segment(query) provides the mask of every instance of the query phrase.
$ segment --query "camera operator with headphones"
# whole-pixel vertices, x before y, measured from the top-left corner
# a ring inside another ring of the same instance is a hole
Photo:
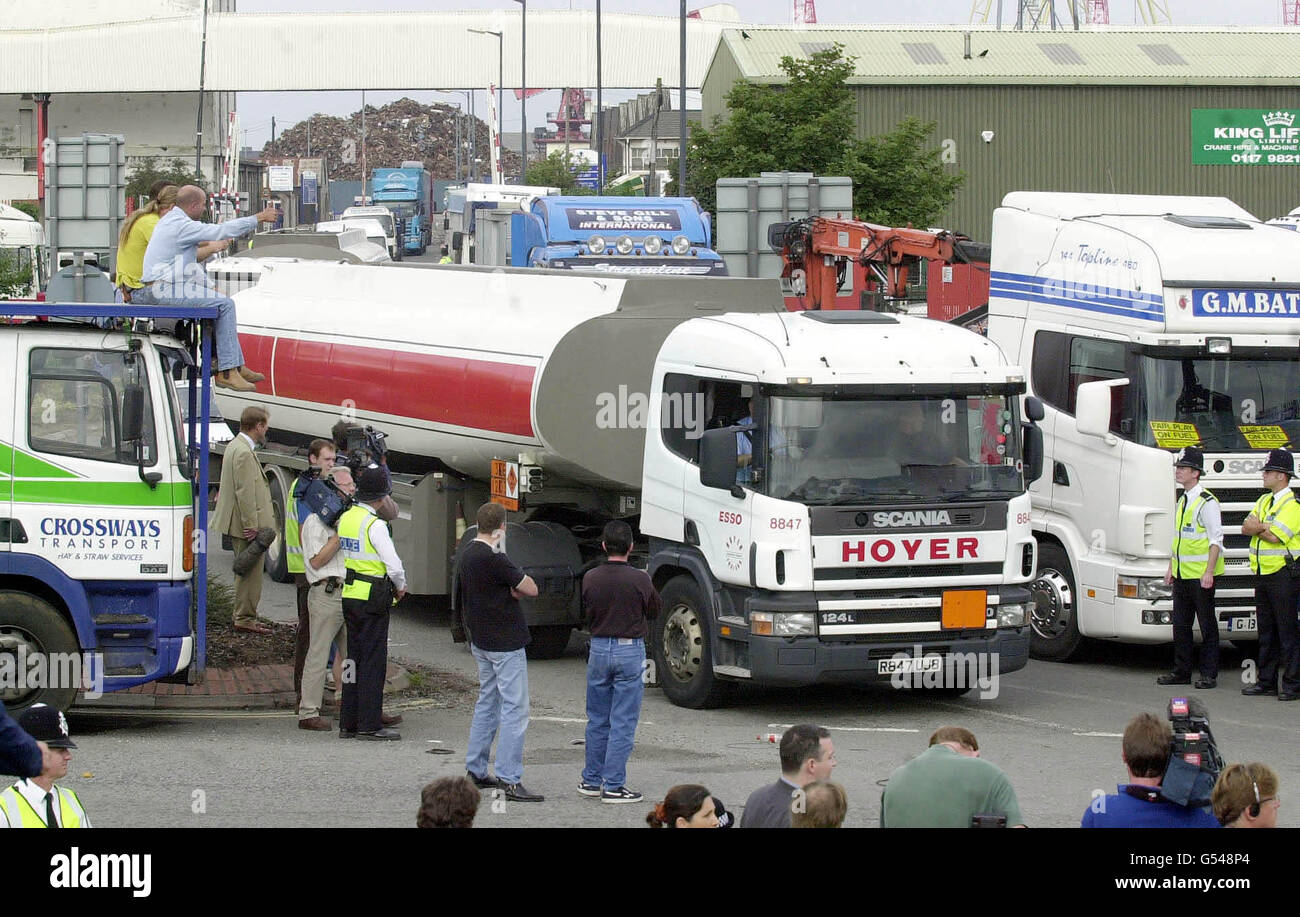
[[[1215,815],[1223,827],[1240,828],[1273,828],[1277,826],[1277,814],[1280,804],[1278,777],[1272,769],[1263,763],[1231,764],[1221,772],[1213,790],[1212,804]]]
[[[317,512],[310,512],[302,526],[302,554],[307,582],[310,642],[305,656],[298,713],[300,730],[329,731],[333,727],[320,714],[330,644],[335,644],[341,658],[347,655],[346,630],[342,599],[342,590],[346,569],[343,555],[339,552],[340,540],[336,529],[337,517],[327,512],[333,520],[333,526]],[[351,471],[345,464],[332,467],[324,476],[325,485],[334,487],[341,496],[350,500],[356,490]]]

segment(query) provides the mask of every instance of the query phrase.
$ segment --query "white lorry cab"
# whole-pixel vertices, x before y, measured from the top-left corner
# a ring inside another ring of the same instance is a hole
[[[1239,527],[1263,489],[1259,475],[1269,449],[1300,443],[1300,234],[1262,222],[1226,198],[1016,192],[1006,196],[994,215],[988,336],[1014,361],[1029,368],[1028,391],[1044,403],[1045,473],[1031,488],[1039,561],[1033,586],[1032,648],[1038,658],[1068,659],[1085,637],[1140,643],[1171,642],[1171,595],[1162,581],[1170,558],[1177,492],[1173,477],[1174,453],[1195,444],[1205,452],[1204,484],[1221,502],[1227,572],[1215,582],[1220,636],[1238,642],[1256,639],[1248,544]]]
[[[383,227],[384,243],[392,260],[402,260],[402,244],[399,240],[396,219],[388,207],[377,206],[354,206],[345,209],[340,217],[345,227],[357,225],[354,220],[362,218],[377,222]],[[321,230],[318,223],[318,231],[330,231]]]
[[[41,224],[26,213],[6,204],[0,204],[0,261],[5,269],[2,273],[12,276],[21,275],[21,280],[8,288],[0,288],[0,298],[31,298],[46,285],[46,238]]]

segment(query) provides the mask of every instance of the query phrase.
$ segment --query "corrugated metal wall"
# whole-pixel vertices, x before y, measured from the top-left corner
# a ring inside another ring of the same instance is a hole
[[[1194,108],[1300,109],[1300,89],[1217,87],[918,86],[914,87],[858,87],[857,135],[864,136],[889,131],[908,114],[936,123],[935,141],[954,140],[957,163],[947,168],[966,172],[966,182],[940,224],[986,241],[990,236],[993,210],[1009,190],[1031,190],[1226,196],[1264,220],[1300,206],[1300,166],[1209,166],[1192,164],[1191,113]],[[986,145],[979,136],[983,130],[993,130],[995,139]]]
[[[716,116],[725,119],[727,115],[725,97],[732,87],[741,77],[740,68],[724,42],[720,42],[716,52],[708,68],[701,89],[702,124],[710,129]]]

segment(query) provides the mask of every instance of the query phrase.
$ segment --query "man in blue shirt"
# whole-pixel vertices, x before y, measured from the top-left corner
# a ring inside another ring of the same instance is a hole
[[[1081,828],[1151,828],[1180,827],[1184,828],[1219,827],[1217,819],[1205,809],[1186,807],[1163,799],[1159,789],[1169,758],[1173,734],[1169,724],[1150,713],[1141,713],[1126,726],[1122,741],[1122,757],[1129,774],[1129,783],[1118,785],[1116,794],[1096,797],[1082,817]]]
[[[47,764],[53,761],[48,745],[34,739],[9,716],[1,702],[0,704],[0,774],[8,774],[26,778],[38,776]]]
[[[146,305],[216,305],[219,311],[215,327],[216,349],[216,385],[240,391],[253,391],[264,376],[246,368],[238,338],[236,313],[233,301],[222,295],[211,285],[203,268],[197,263],[196,254],[199,243],[237,238],[255,231],[259,222],[274,222],[278,213],[274,207],[267,207],[257,215],[215,224],[198,222],[208,202],[202,189],[189,184],[178,191],[175,206],[165,212],[155,228],[145,253],[142,277],[144,287],[133,294],[132,303]]]

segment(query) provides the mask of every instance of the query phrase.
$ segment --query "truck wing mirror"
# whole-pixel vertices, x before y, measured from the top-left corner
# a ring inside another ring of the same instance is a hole
[[[1075,415],[1077,428],[1082,434],[1104,438],[1109,446],[1118,440],[1110,433],[1112,410],[1112,389],[1130,384],[1127,378],[1088,382],[1082,385],[1077,390]]]
[[[143,386],[134,383],[126,385],[123,395],[122,422],[122,442],[133,444],[139,476],[142,481],[154,490],[163,477],[159,472],[145,472],[144,447],[144,424],[145,394]]]
[[[1026,485],[1031,484],[1042,476],[1044,459],[1044,439],[1042,429],[1033,423],[1023,424],[1023,459],[1024,473]]]
[[[1024,406],[1026,419],[1035,423],[1043,420],[1045,416],[1045,410],[1041,400],[1033,396],[1026,396]]]
[[[705,430],[701,439],[700,452],[700,481],[706,487],[722,489],[743,497],[743,489],[736,484],[738,451],[736,442],[737,428],[731,428]]]

